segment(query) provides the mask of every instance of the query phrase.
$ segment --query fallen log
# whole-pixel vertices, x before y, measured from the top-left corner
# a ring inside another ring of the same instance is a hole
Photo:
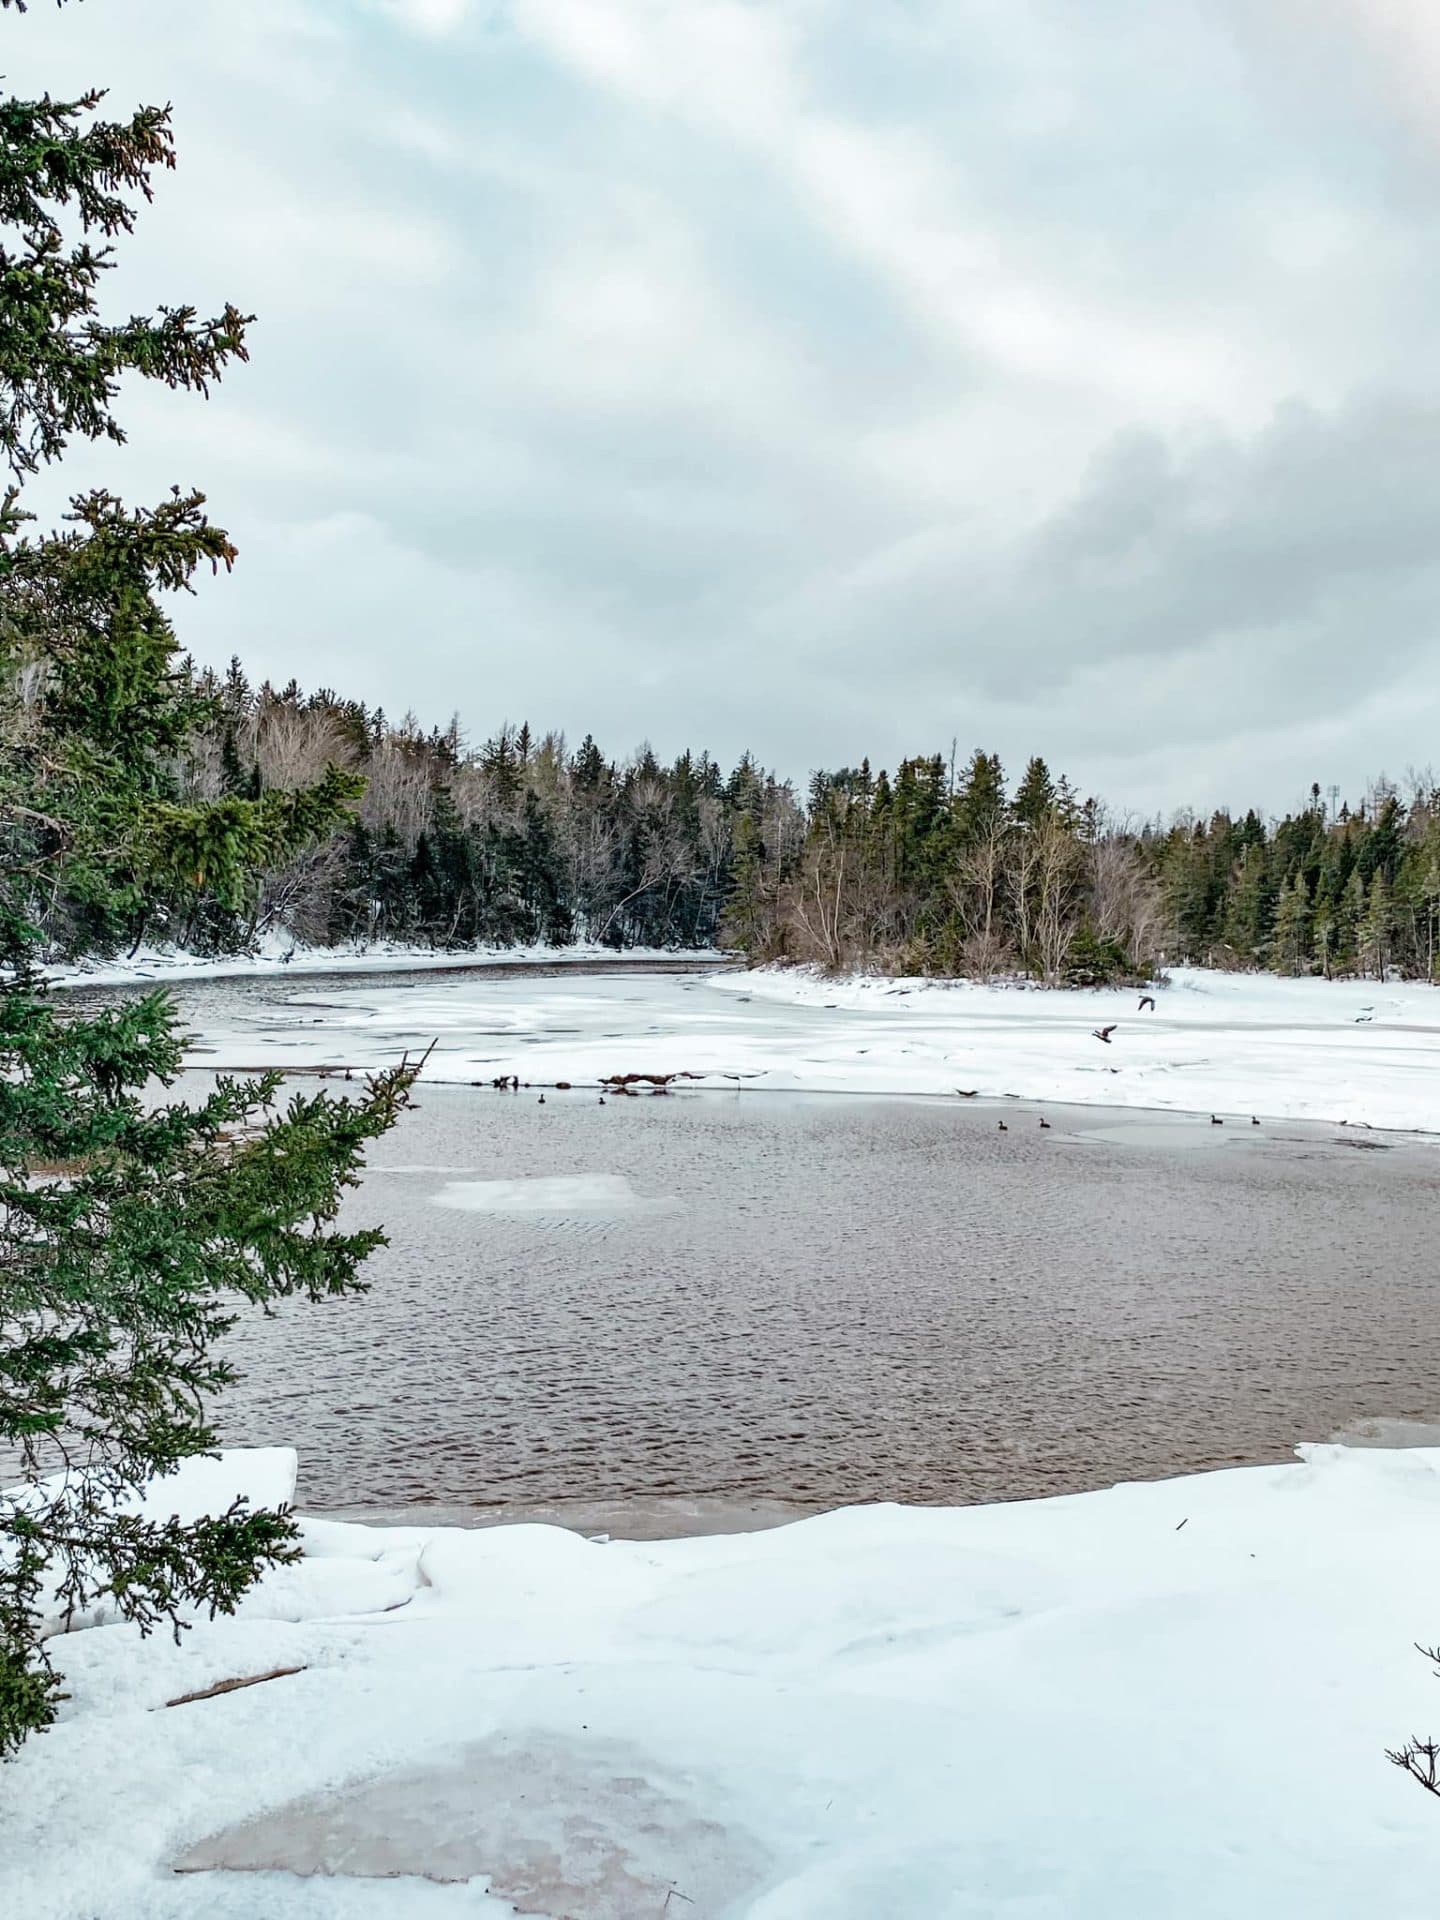
[[[643,1072],[613,1073],[601,1077],[600,1085],[608,1087],[623,1087],[648,1084],[657,1088],[663,1088],[680,1079],[701,1080],[705,1078],[704,1074],[688,1070],[677,1070],[666,1073]]]
[[[164,1703],[166,1709],[199,1702],[283,1677],[289,1677],[307,1670],[304,1666],[280,1667],[258,1675],[235,1677],[218,1682],[209,1687],[179,1696]]]

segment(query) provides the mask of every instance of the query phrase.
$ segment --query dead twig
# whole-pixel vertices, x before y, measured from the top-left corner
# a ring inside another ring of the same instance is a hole
[[[1396,1750],[1386,1749],[1386,1756],[1392,1763],[1406,1772],[1425,1790],[1440,1798],[1440,1744],[1432,1739],[1422,1740],[1413,1736],[1404,1746]],[[1440,1668],[1440,1647],[1425,1647],[1416,1643],[1416,1651]]]
[[[1412,1739],[1399,1750],[1386,1750],[1386,1757],[1416,1780],[1427,1791],[1440,1798],[1440,1746],[1433,1740]]]

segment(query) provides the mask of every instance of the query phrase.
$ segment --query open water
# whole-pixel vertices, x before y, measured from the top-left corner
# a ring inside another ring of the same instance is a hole
[[[305,1508],[472,1519],[534,1515],[633,1532],[738,1524],[856,1500],[955,1502],[1047,1494],[1234,1463],[1283,1459],[1300,1439],[1440,1439],[1440,1151],[1430,1142],[1279,1122],[1260,1129],[1096,1109],[1039,1110],[1024,1104],[709,1092],[623,1100],[430,1086],[374,1158],[346,1218],[386,1223],[392,1244],[372,1261],[368,1297],[246,1320],[232,1346],[246,1379],[225,1404],[227,1439],[298,1445]]]

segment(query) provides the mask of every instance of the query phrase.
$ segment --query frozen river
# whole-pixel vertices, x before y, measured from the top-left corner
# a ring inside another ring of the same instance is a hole
[[[774,1090],[954,1095],[957,1089],[1065,1103],[1330,1121],[1433,1133],[1440,1129],[1440,991],[1422,983],[1331,982],[1184,970],[1143,998],[1135,989],[1054,992],[936,981],[820,978],[800,972],[716,972],[714,958],[689,962],[469,966],[442,971],[269,975],[249,981],[192,981],[181,989],[202,1060],[224,1067],[381,1065],[406,1047],[432,1047],[427,1077],[462,1084],[514,1070],[522,1079],[592,1081],[615,1069],[692,1072],[713,1086],[742,1084]]]
[[[352,1217],[386,1222],[393,1245],[374,1260],[367,1299],[247,1321],[234,1346],[246,1381],[225,1402],[226,1440],[298,1445],[303,1507],[388,1513],[549,1514],[588,1525],[657,1532],[861,1500],[966,1501],[1043,1494],[1244,1461],[1280,1460],[1298,1440],[1400,1432],[1393,1422],[1440,1423],[1440,1275],[1433,1256],[1440,1164],[1433,1142],[1296,1122],[1211,1126],[1205,1117],[997,1101],[790,1093],[737,1087],[600,1103],[593,1090],[539,1096],[434,1084],[375,1154]],[[195,985],[181,991],[188,1019],[229,1064],[371,1061],[436,1031],[481,1074],[493,1060],[559,1059],[567,1031],[626,1070],[647,1024],[693,993],[695,1024],[755,1022],[789,1015],[689,978],[577,978],[368,984]],[[544,993],[541,1025],[523,1024]]]

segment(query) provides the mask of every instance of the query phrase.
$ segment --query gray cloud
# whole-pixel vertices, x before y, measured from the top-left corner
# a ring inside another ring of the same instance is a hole
[[[1430,365],[1440,298],[1433,144],[1414,111],[1416,77],[1440,69],[1440,40],[1423,11],[1331,0],[1323,21],[1291,0],[1098,0],[1095,6],[944,0],[862,11],[828,0],[362,0],[101,0],[3,22],[11,84],[174,99],[182,154],[113,280],[118,304],[235,298],[259,311],[253,356],[208,406],[142,391],[131,398],[132,447],[77,457],[70,482],[104,478],[136,493],[199,479],[242,546],[242,567],[180,613],[195,651],[443,720],[457,709],[475,734],[518,716],[626,746],[751,748],[786,770],[984,741],[1013,762],[1034,748],[1123,806],[1291,801],[1314,778],[1349,785],[1424,757],[1437,664],[1440,391]]]

